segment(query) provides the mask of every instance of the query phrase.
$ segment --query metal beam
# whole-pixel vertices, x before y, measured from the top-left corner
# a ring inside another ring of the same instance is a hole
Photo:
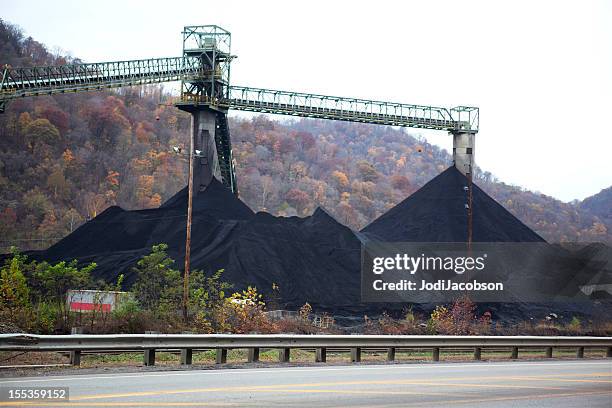
[[[316,118],[396,126],[441,130],[452,132],[460,131],[477,133],[479,124],[479,111],[477,107],[462,107],[449,108],[343,97],[238,86],[229,86],[229,98],[215,101],[219,106],[229,109]]]
[[[57,94],[70,92],[93,91],[107,88],[140,85],[144,84],[177,81],[202,76],[206,74],[197,58],[180,57],[137,60],[63,65],[13,68],[8,66],[3,68],[0,83],[0,102],[5,103],[10,100],[22,97]]]
[[[107,350],[194,349],[268,348],[363,348],[439,348],[462,347],[469,348],[482,347],[612,347],[612,337],[512,336],[470,336],[370,335],[287,335],[283,334],[263,335],[245,334],[241,335],[205,334],[123,334],[101,335],[43,335],[21,334],[0,334],[0,351],[64,351],[79,350],[84,351]]]

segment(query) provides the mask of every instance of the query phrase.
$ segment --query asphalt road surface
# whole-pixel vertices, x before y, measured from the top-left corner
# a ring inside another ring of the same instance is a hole
[[[449,363],[297,367],[205,370],[110,374],[6,379],[0,380],[0,387],[70,386],[70,403],[27,403],[32,406],[125,407],[148,407],[152,406],[261,407],[446,407],[458,406],[473,407],[612,407],[612,360],[577,361]],[[3,402],[4,406],[19,406],[14,402]]]

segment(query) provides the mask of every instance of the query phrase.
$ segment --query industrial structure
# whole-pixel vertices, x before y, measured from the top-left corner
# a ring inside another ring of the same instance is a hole
[[[192,204],[194,195],[205,191],[215,177],[236,195],[238,190],[227,115],[229,109],[316,118],[447,131],[453,136],[453,161],[456,168],[468,178],[468,246],[472,239],[471,181],[474,162],[474,138],[479,126],[479,111],[477,107],[460,106],[448,108],[302,93],[230,85],[231,62],[236,57],[231,54],[231,33],[216,25],[186,26],[182,33],[183,53],[180,57],[36,67],[4,67],[0,81],[0,112],[4,112],[7,102],[17,98],[75,92],[164,82],[181,81],[181,94],[176,107],[191,114],[191,133],[190,138],[187,225],[185,249],[183,312],[186,320],[187,313],[191,242]]]
[[[185,26],[183,32],[183,53],[181,57],[37,67],[4,67],[0,81],[0,112],[10,100],[25,97],[84,91],[164,82],[181,81],[181,97],[175,106],[192,114],[192,148],[203,152],[192,165],[195,194],[206,188],[212,177],[216,177],[236,194],[238,190],[227,116],[228,109],[316,118],[447,131],[453,136],[453,164],[465,175],[471,174],[474,163],[474,137],[479,127],[479,111],[477,107],[460,106],[448,108],[302,93],[230,85],[231,62],[236,57],[231,54],[231,33],[215,25],[201,26]]]

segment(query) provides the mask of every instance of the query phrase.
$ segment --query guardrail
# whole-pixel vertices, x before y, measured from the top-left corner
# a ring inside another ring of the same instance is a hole
[[[248,349],[248,362],[258,362],[260,349],[279,349],[279,362],[289,362],[291,349],[314,349],[316,353],[315,362],[325,362],[328,349],[350,349],[352,362],[360,362],[362,350],[375,349],[383,349],[387,351],[387,360],[394,361],[396,349],[431,349],[434,362],[439,360],[441,348],[469,348],[474,350],[474,360],[480,360],[483,348],[511,348],[511,359],[518,359],[519,348],[546,348],[546,357],[552,358],[553,347],[576,348],[577,358],[584,358],[584,348],[605,348],[607,358],[612,357],[612,337],[511,336],[455,336],[391,335],[303,335],[281,334],[264,335],[258,334],[133,334],[107,335],[85,335],[81,334],[61,335],[0,334],[0,351],[70,352],[72,365],[80,365],[81,352],[110,351],[144,351],[144,365],[155,365],[155,351],[166,350],[181,350],[181,364],[191,364],[193,350],[216,350],[216,360],[218,364],[227,363],[227,349]]]

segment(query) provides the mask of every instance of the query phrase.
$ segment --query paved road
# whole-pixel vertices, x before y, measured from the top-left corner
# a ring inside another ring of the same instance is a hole
[[[338,406],[375,407],[450,407],[454,406],[477,407],[612,407],[612,360],[607,360],[572,361],[426,364],[297,367],[284,367],[260,369],[236,369],[139,373],[108,375],[79,375],[68,377],[17,378],[0,380],[0,387],[15,386],[69,386],[71,402],[66,406],[93,407],[203,406],[304,407],[334,407]],[[59,406],[38,403],[34,406]]]

